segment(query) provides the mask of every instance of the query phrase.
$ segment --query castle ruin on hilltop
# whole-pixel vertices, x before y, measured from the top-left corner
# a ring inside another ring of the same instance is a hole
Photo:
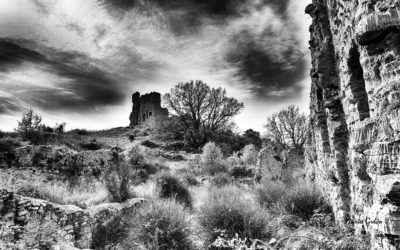
[[[130,115],[130,126],[133,126],[145,124],[152,126],[156,125],[161,121],[167,118],[169,114],[168,109],[161,107],[161,97],[160,93],[154,92],[149,93],[141,96],[139,92],[135,92],[132,96],[132,101],[133,105],[131,114]]]

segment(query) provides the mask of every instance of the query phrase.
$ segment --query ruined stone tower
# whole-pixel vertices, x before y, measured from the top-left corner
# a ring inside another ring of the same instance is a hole
[[[133,105],[131,114],[130,115],[130,126],[140,125],[142,124],[146,124],[150,126],[155,126],[160,122],[168,117],[168,109],[161,107],[161,97],[160,93],[154,92],[149,93],[141,96],[139,92],[135,92],[132,96],[132,101]]]
[[[312,56],[311,116],[312,131],[306,151],[306,165],[309,177],[315,180],[332,204],[336,221],[345,227],[349,223],[354,226],[356,233],[370,235],[372,249],[400,249],[400,93],[400,0],[313,0],[312,4],[307,7],[306,11],[314,19],[310,28],[311,36],[310,47]]]

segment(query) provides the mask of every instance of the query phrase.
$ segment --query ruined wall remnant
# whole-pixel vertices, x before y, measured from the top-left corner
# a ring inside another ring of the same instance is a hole
[[[20,196],[8,190],[0,189],[0,249],[46,249],[53,245],[64,244],[81,248],[93,248],[93,240],[95,239],[97,230],[107,221],[127,213],[144,202],[144,200],[139,198],[131,199],[123,203],[113,203],[97,205],[86,210],[77,207],[73,205],[60,205],[38,199]]]
[[[156,92],[152,92],[141,96],[139,92],[135,92],[132,96],[132,101],[133,105],[131,114],[130,115],[130,126],[145,124],[152,126],[154,126],[160,122],[168,117],[168,109],[161,107],[161,95]]]
[[[306,147],[306,165],[309,177],[319,183],[327,198],[331,201],[337,222],[343,226],[353,223],[356,234],[368,234],[371,238],[371,248],[376,249],[400,249],[400,74],[400,2],[396,0],[314,0],[305,10],[314,19],[310,28],[311,35],[310,46],[312,58],[311,76],[312,80],[310,109],[312,131]]]

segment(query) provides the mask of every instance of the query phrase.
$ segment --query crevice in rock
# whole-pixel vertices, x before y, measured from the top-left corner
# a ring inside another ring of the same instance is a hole
[[[360,54],[356,45],[354,43],[353,46],[350,50],[349,55],[348,66],[351,73],[350,80],[350,86],[353,98],[356,102],[360,120],[364,120],[370,117],[370,110],[368,102],[368,97],[367,92],[365,86],[365,81],[363,75],[363,71],[362,67],[360,63]]]
[[[389,203],[393,204],[397,206],[400,206],[400,184],[399,182],[395,182],[397,183],[393,184],[391,191],[386,195],[387,198]]]
[[[331,147],[329,137],[328,125],[327,120],[327,116],[323,103],[324,103],[323,98],[323,92],[321,88],[319,88],[318,87],[316,96],[317,98],[318,111],[317,114],[318,126],[320,130],[322,140],[323,152],[327,154],[331,154]]]

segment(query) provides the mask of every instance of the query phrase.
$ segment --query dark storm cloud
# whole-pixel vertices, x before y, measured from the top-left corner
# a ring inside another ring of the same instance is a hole
[[[166,17],[166,21],[172,32],[173,32],[177,35],[188,35],[194,33],[199,30],[202,26],[205,18],[213,21],[217,24],[225,23],[227,21],[231,18],[243,16],[249,14],[248,6],[254,4],[248,0],[164,0],[100,0],[100,2],[109,6],[113,6],[119,10],[128,10],[134,8],[139,9],[150,14],[149,9],[153,6],[161,7]],[[257,8],[261,8],[267,5],[271,7],[280,15],[284,16],[290,0],[264,0],[254,5]]]
[[[86,111],[101,106],[118,104],[123,101],[126,95],[123,88],[122,84],[118,83],[111,75],[95,66],[95,62],[84,55],[79,53],[56,51],[50,48],[41,48],[40,52],[17,44],[16,41],[0,40],[0,72],[18,71],[25,63],[29,63],[48,73],[50,73],[62,80],[57,83],[49,83],[55,85],[54,87],[32,86],[22,83],[15,83],[14,85],[22,84],[24,89],[20,90],[14,89],[14,95],[28,104],[50,110],[61,110]],[[2,107],[0,112],[4,112],[6,108],[10,110],[21,104],[6,100],[1,103]],[[4,91],[12,92],[13,90],[9,88]]]
[[[274,93],[288,90],[293,88],[300,90],[299,82],[304,79],[306,72],[306,60],[304,55],[296,46],[296,42],[280,45],[277,52],[272,53],[273,45],[266,45],[271,46],[271,50],[262,47],[262,44],[255,42],[248,33],[244,31],[235,36],[232,40],[233,45],[227,55],[227,61],[238,68],[236,76],[243,80],[247,80],[251,82],[250,89],[256,97],[274,97]],[[271,33],[270,36],[275,35]]]
[[[141,1],[116,0],[108,2],[121,9],[127,10],[134,7],[141,9],[145,12],[154,5],[162,9],[170,30],[177,36],[189,36],[195,34],[205,25],[205,19],[214,26],[223,25],[238,19],[250,16],[266,7],[271,8],[278,19],[283,22],[282,29],[286,29],[286,32],[275,31],[273,25],[266,23],[262,34],[253,34],[251,25],[239,31],[231,37],[227,54],[225,58],[230,65],[237,68],[236,78],[250,82],[250,89],[256,97],[270,97],[277,93],[290,89],[300,90],[299,82],[304,79],[306,71],[306,61],[303,54],[299,50],[299,44],[295,36],[297,27],[291,22],[287,12],[290,0],[264,0],[260,1],[238,0],[161,0]],[[274,41],[264,47],[270,40]]]
[[[166,10],[172,10],[181,9],[192,10],[194,15],[197,10],[197,16],[205,14],[219,16],[232,16],[239,15],[242,9],[243,5],[252,4],[247,0],[167,0],[169,1],[163,0],[100,0],[100,2],[104,4],[113,6],[122,10],[128,10],[134,7],[143,7],[150,3],[156,4]],[[257,3],[258,7],[270,5],[274,8],[282,15],[285,11],[289,3],[289,0],[264,0]]]

